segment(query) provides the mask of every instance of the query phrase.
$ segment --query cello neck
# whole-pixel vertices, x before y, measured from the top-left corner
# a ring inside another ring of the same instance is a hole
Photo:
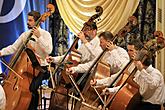
[[[9,65],[10,65],[11,68],[15,66],[14,65],[18,59],[22,52],[26,47],[27,44],[31,38],[32,34],[33,36],[32,32],[32,30],[26,40],[22,43],[16,52]],[[37,26],[38,27],[41,21],[41,17],[36,21],[35,26]]]

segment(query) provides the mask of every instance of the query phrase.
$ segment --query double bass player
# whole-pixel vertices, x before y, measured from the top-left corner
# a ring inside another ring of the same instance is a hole
[[[165,89],[164,80],[162,75],[159,70],[153,67],[152,64],[152,58],[147,58],[142,62],[138,60],[135,60],[137,58],[137,54],[139,54],[139,50],[141,49],[143,45],[142,44],[139,40],[135,39],[136,40],[132,40],[127,44],[128,53],[131,59],[135,59],[134,64],[135,66],[138,70],[133,77],[132,77],[134,81],[138,86],[139,89],[138,89],[141,96],[140,104],[137,108],[136,106],[136,110],[161,110],[161,104],[163,104],[165,100],[165,95],[164,97]],[[116,86],[118,87],[111,88],[107,88],[103,90],[103,94],[104,93],[108,94],[106,93],[112,94],[116,92],[117,92],[120,87],[121,86]],[[112,78],[111,79],[112,81]],[[106,82],[107,84],[107,81]]]
[[[45,29],[41,29],[41,27],[37,27],[35,26],[35,22],[41,17],[40,13],[36,11],[32,11],[28,13],[27,24],[27,25],[29,29],[28,31],[22,33],[16,41],[12,44],[0,50],[0,56],[3,56],[13,54],[17,51],[20,45],[24,44],[24,42],[30,34],[31,32],[32,34],[32,40],[29,41],[28,44],[35,52],[43,69],[47,70],[47,65],[48,65],[45,58],[51,53],[53,47],[52,46],[52,38],[49,32],[44,30]],[[45,79],[49,78],[49,74],[40,72],[37,76],[33,78],[29,88],[32,94],[32,98],[29,106],[29,110],[37,110],[38,103],[39,99],[39,95],[37,90],[42,83],[42,80]],[[8,106],[7,104],[6,106]]]
[[[102,50],[99,45],[100,45],[99,38],[95,35],[97,35],[97,26],[95,22],[91,22],[93,23],[87,24],[86,23],[83,25],[86,25],[84,29],[85,30],[83,30],[79,32],[77,37],[79,37],[82,42],[82,44],[77,50],[79,54],[80,52],[81,58],[80,57],[80,62],[77,66],[69,68],[66,70],[71,74],[78,73],[82,73],[86,72],[92,63],[91,63],[95,57],[96,58],[102,51]],[[58,56],[54,57],[50,56],[48,58],[47,56],[47,61],[50,62],[58,63],[63,57],[64,56]],[[90,49],[95,50],[95,52],[91,52]]]

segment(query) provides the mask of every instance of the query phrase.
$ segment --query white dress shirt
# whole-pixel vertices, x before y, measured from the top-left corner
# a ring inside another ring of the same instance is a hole
[[[78,50],[80,54],[81,52],[82,57],[81,55],[81,61],[79,62],[82,62],[78,65],[74,67],[72,67],[73,72],[76,73],[84,73],[88,71],[92,64],[93,64],[94,60],[95,59],[100,55],[103,50],[102,49],[100,46],[100,40],[96,35],[96,37],[89,42],[90,43],[82,44],[80,48]]]
[[[153,104],[163,104],[165,101],[165,87],[164,80],[163,76],[158,69],[153,68],[151,64],[146,70],[144,69],[141,70],[143,71],[137,71],[137,73],[133,76],[135,76],[134,81],[140,86],[139,91],[143,98],[144,103],[145,102],[149,102]]]
[[[150,65],[146,70],[144,69],[141,71],[137,71],[134,76],[134,79],[133,79],[139,86],[139,91],[142,97],[143,97],[142,101],[147,102],[149,102],[153,104],[163,104],[165,101],[165,87],[163,75],[160,72],[160,71],[152,67],[152,65]],[[106,86],[110,86],[107,84],[110,83],[113,81],[113,76],[97,81],[98,82],[97,85],[100,84],[102,84]],[[120,87],[121,86],[119,86],[112,88],[108,88],[109,92],[112,93],[117,92]]]
[[[53,46],[52,45],[52,38],[49,32],[46,31],[40,28],[38,28],[41,35],[38,39],[36,36],[32,35],[31,37],[35,39],[35,41],[31,40],[30,40],[28,44],[30,44],[33,48],[35,53],[38,57],[40,61],[39,61],[41,65],[42,66],[46,66],[47,64],[45,57],[49,55],[47,54],[50,54],[52,50]],[[22,33],[18,39],[11,45],[10,45],[5,48],[4,48],[0,51],[1,53],[1,55],[9,55],[15,53],[20,46],[24,43],[26,39],[29,35],[31,31],[32,30],[28,30],[27,32]]]
[[[98,85],[109,86],[117,76],[118,75],[117,73],[120,69],[121,71],[123,67],[124,68],[129,61],[130,59],[128,53],[127,55],[127,51],[120,47],[116,46],[116,49],[113,49],[111,52],[109,51],[105,54],[103,58],[104,62],[105,62],[110,65],[110,70],[112,74],[113,71],[113,75],[111,75],[111,76],[104,79],[97,79],[97,84],[95,85]]]
[[[78,66],[72,67],[71,68],[74,74],[75,72],[78,73],[83,73],[87,72],[90,67],[92,64],[94,59],[102,52],[102,48],[100,46],[100,41],[98,37],[96,35],[96,37],[92,39],[89,43],[83,44],[79,47],[81,48],[78,48],[78,51],[81,55],[80,64],[76,65]],[[56,63],[57,63],[65,56],[57,56],[56,58],[55,56],[53,62]]]

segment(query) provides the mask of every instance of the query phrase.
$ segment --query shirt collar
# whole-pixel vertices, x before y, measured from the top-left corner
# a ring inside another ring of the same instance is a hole
[[[95,44],[96,40],[100,40],[99,39],[97,36],[93,38],[90,42],[91,44]]]
[[[154,69],[151,64],[146,70],[148,73],[151,73]]]

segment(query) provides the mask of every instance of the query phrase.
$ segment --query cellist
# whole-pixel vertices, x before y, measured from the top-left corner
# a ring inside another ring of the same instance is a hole
[[[163,104],[165,99],[164,95],[165,93],[165,89],[164,80],[163,76],[159,70],[153,67],[152,66],[152,58],[147,58],[143,63],[140,61],[135,61],[134,63],[138,70],[138,71],[135,75],[134,81],[140,86],[139,91],[142,97],[142,99],[139,107],[138,110],[161,110],[161,104]]]
[[[26,39],[29,35],[30,33],[34,34],[32,36],[32,41],[31,39],[28,43],[37,56],[39,60],[41,66],[46,70],[47,68],[46,66],[48,65],[45,58],[51,53],[53,47],[52,46],[52,38],[49,32],[45,30],[35,26],[35,23],[40,17],[41,16],[39,12],[35,11],[32,11],[28,13],[27,25],[29,29],[28,31],[22,33],[20,36],[13,44],[6,47],[0,50],[0,56],[3,56],[13,54],[15,53],[20,45],[23,44]],[[39,95],[37,90],[42,83],[42,80],[45,79],[49,78],[49,74],[43,73],[40,72],[37,77],[33,78],[33,79],[30,85],[30,90],[32,93],[32,97],[31,102],[29,108],[29,110],[37,110],[38,103],[39,99]]]

